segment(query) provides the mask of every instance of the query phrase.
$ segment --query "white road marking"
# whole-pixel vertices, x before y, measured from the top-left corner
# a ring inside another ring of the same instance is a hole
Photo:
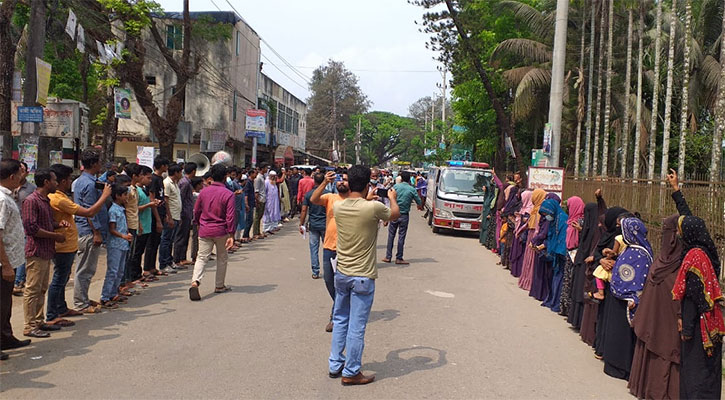
[[[450,293],[443,292],[439,291],[435,291],[427,290],[426,293],[430,294],[437,297],[446,298],[454,298],[455,296],[454,294]]]

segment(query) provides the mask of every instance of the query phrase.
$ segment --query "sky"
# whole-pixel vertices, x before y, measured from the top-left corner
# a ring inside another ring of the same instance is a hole
[[[331,59],[344,62],[346,67],[358,76],[360,87],[372,103],[371,110],[387,111],[406,116],[409,105],[422,97],[441,93],[436,84],[442,84],[442,74],[436,69],[441,65],[433,59],[437,55],[424,47],[428,36],[418,31],[415,21],[420,21],[425,10],[409,4],[404,0],[266,0],[262,1],[240,0],[223,0],[192,0],[190,11],[232,11],[232,5],[253,29],[278,53],[308,79],[315,68]],[[293,71],[267,46],[262,44],[263,71],[297,97],[306,100],[309,96],[308,86],[304,79]],[[182,11],[182,0],[159,0],[166,11]]]

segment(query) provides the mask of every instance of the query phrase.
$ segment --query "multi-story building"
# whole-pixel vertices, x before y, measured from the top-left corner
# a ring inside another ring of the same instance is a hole
[[[302,163],[309,155],[305,152],[306,136],[306,126],[307,104],[296,97],[268,76],[262,73],[260,89],[261,93],[259,101],[260,107],[268,111],[267,127],[274,152],[269,160],[279,165],[291,165],[295,163]]]
[[[245,138],[245,126],[246,110],[256,108],[259,84],[260,36],[243,20],[231,12],[191,12],[191,19],[196,20],[202,18],[220,24],[231,25],[231,34],[220,39],[211,41],[196,37],[192,39],[192,57],[200,57],[199,73],[187,84],[183,116],[173,153],[176,159],[186,159],[192,154],[201,152],[210,157],[215,152],[222,149],[232,154],[235,163],[240,164],[251,160],[252,138]],[[151,35],[147,31],[145,41],[147,51],[144,68],[145,78],[163,116],[169,98],[175,93],[176,75],[166,62]],[[134,99],[131,106],[132,119],[120,119],[116,151],[116,156],[132,160],[136,158],[137,146],[158,146],[146,116]],[[154,20],[166,43],[167,48],[180,55],[183,41],[182,13],[165,13],[164,18]],[[264,138],[259,140],[260,150],[270,152],[267,145],[268,141]]]

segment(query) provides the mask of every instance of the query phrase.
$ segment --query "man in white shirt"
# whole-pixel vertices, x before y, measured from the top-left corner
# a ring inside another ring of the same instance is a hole
[[[0,349],[4,350],[17,348],[29,345],[31,340],[20,340],[14,337],[10,321],[12,309],[12,294],[15,275],[15,269],[25,263],[25,235],[20,212],[13,197],[13,191],[19,186],[22,179],[21,164],[16,160],[0,160],[0,267],[1,271],[0,288]],[[8,359],[8,355],[0,351],[0,360]]]
[[[179,228],[182,207],[180,191],[178,183],[182,177],[182,169],[180,165],[175,164],[168,167],[168,177],[163,180],[166,205],[167,209],[166,220],[161,236],[159,248],[159,269],[168,273],[176,273],[176,270],[181,268],[173,263],[172,251],[174,239]]]

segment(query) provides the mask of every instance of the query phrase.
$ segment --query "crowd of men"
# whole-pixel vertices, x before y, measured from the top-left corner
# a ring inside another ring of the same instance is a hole
[[[24,317],[23,336],[30,338],[49,338],[53,332],[75,325],[73,317],[116,309],[151,282],[194,266],[188,295],[191,301],[201,301],[200,287],[208,261],[216,259],[215,294],[232,290],[225,283],[228,256],[244,244],[267,238],[300,213],[300,233],[310,236],[312,279],[323,277],[333,303],[327,331],[333,333],[330,361],[330,377],[342,377],[342,384],[366,384],[375,379],[360,374],[364,332],[372,303],[377,272],[375,249],[379,227],[390,222],[387,257],[382,261],[390,262],[395,235],[399,235],[396,263],[402,264],[409,209],[413,201],[421,208],[421,199],[414,187],[416,179],[404,172],[393,187],[393,179],[379,170],[359,166],[336,170],[281,168],[278,172],[263,164],[258,168],[241,168],[215,164],[202,176],[198,176],[196,163],[178,164],[157,156],[152,168],[134,163],[102,166],[98,152],[88,149],[81,154],[82,174],[75,178],[73,168],[62,164],[36,170],[30,183],[28,166],[12,158],[0,161],[0,263],[2,270],[0,297],[0,346],[3,351],[30,345],[31,339],[17,339],[10,324],[13,295],[22,297]],[[106,269],[100,297],[94,301],[88,291],[96,274],[103,248],[106,255]],[[66,302],[66,289],[73,271],[73,300]],[[323,269],[320,273],[319,244],[323,247]],[[0,360],[10,356],[0,352]]]

